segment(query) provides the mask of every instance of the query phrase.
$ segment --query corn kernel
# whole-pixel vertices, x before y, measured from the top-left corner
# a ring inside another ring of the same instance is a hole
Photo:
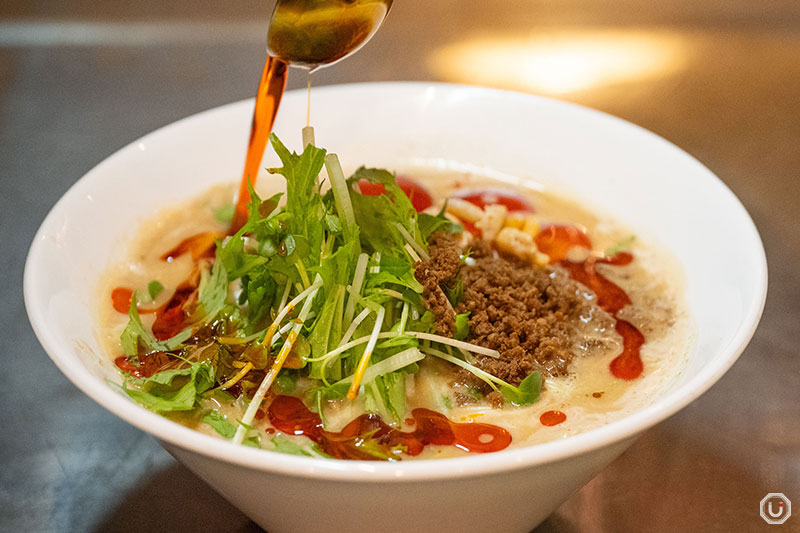
[[[481,231],[484,239],[491,242],[495,239],[502,228],[508,211],[505,206],[496,204],[486,206],[483,216],[475,223],[475,227]]]
[[[533,259],[535,263],[541,266],[544,266],[548,264],[550,259],[548,255],[537,251],[534,255]]]
[[[513,228],[507,227],[500,230],[495,241],[496,246],[502,251],[516,256],[522,259],[530,260],[536,258],[537,249],[532,236],[524,232]]]
[[[479,207],[467,201],[457,198],[450,198],[448,201],[446,211],[452,214],[462,220],[471,223],[477,222],[484,214],[483,210]]]
[[[524,214],[516,212],[508,213],[504,222],[504,227],[510,227],[516,229],[523,230],[525,224],[527,220],[528,216]]]
[[[525,220],[523,227],[521,228],[523,232],[530,234],[533,238],[538,234],[540,226],[536,217],[532,215],[528,215]]]

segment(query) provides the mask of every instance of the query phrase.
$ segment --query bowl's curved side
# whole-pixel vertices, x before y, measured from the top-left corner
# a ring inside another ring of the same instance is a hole
[[[177,425],[135,404],[108,385],[107,380],[119,380],[110,361],[98,348],[92,325],[95,283],[120,245],[120,235],[130,234],[142,217],[218,183],[236,181],[243,159],[252,100],[236,103],[188,118],[154,132],[112,155],[76,183],[53,208],[37,233],[27,259],[24,284],[25,302],[31,322],[43,347],[66,376],[89,396],[128,422],[173,445],[213,460],[275,473],[318,478],[380,482],[398,479],[452,478],[511,471],[586,453],[629,438],[677,411],[710,387],[733,363],[753,335],[766,295],[766,261],[758,233],[745,210],[731,192],[704,166],[663,139],[619,119],[570,104],[515,93],[440,84],[390,83],[321,88],[315,93],[315,124],[319,144],[339,153],[345,165],[392,165],[422,161],[430,163],[468,162],[476,169],[487,169],[544,183],[548,187],[578,191],[578,197],[615,216],[674,251],[687,270],[690,307],[698,322],[699,341],[679,386],[650,406],[622,420],[566,440],[479,457],[403,464],[345,463],[284,456],[236,446]],[[296,125],[305,123],[305,93],[287,93],[275,130],[290,146],[300,147]],[[656,202],[631,202],[631,198],[658,198]],[[262,167],[278,163],[269,153]]]
[[[463,478],[417,479],[409,480],[399,477],[375,483],[353,483],[332,479],[312,479],[244,467],[220,462],[206,456],[165,443],[167,450],[265,530],[285,532],[325,531],[336,532],[369,531],[401,532],[418,531],[454,532],[477,531],[528,532],[556,510],[558,506],[623,452],[635,439],[629,438],[575,457],[544,464],[520,467],[510,472],[497,472]],[[313,512],[309,512],[309,501],[313,501]]]

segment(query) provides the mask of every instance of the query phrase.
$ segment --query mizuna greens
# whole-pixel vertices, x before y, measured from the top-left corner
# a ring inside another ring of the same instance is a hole
[[[248,220],[235,234],[217,240],[215,257],[200,265],[200,282],[183,331],[161,342],[140,319],[137,294],[130,300],[129,321],[121,338],[124,353],[133,364],[156,354],[168,363],[150,377],[125,376],[123,389],[132,399],[159,413],[187,413],[237,443],[260,446],[262,434],[252,426],[264,399],[272,392],[301,396],[304,402],[324,420],[328,402],[363,402],[363,409],[401,425],[406,415],[406,381],[426,358],[434,358],[470,372],[514,405],[532,404],[539,398],[541,375],[533,371],[517,388],[475,366],[473,353],[496,358],[499,352],[469,343],[469,315],[458,314],[453,339],[435,333],[434,316],[423,304],[423,287],[415,277],[415,264],[428,258],[428,239],[436,232],[460,233],[463,229],[444,216],[416,212],[390,171],[362,167],[346,179],[335,155],[309,143],[300,155],[291,151],[273,134],[270,141],[283,166],[268,170],[286,179],[286,193],[261,199],[251,187]],[[277,436],[271,439],[275,451],[311,456],[324,456]],[[387,193],[375,196],[362,195],[357,184],[362,180],[382,186]],[[241,420],[225,415],[217,406],[240,402]],[[458,286],[447,290],[447,298],[457,303],[462,289]],[[148,288],[152,300],[165,288],[155,281]],[[328,184],[320,178],[323,167],[327,169]]]

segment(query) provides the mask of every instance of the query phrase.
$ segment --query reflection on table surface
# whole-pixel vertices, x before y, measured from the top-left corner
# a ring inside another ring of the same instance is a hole
[[[689,407],[644,435],[629,451],[563,505],[539,530],[734,530],[759,528],[758,503],[767,492],[781,492],[800,502],[800,406],[800,338],[796,324],[800,318],[800,241],[797,174],[800,164],[800,6],[796,0],[704,0],[510,1],[482,2],[405,0],[396,2],[382,30],[358,55],[314,75],[315,85],[370,80],[432,80],[479,84],[553,96],[604,110],[644,126],[686,149],[722,177],[748,208],[761,232],[769,258],[771,291],[761,327],[738,363],[711,391]],[[8,251],[0,256],[4,276],[0,312],[3,369],[0,388],[6,413],[0,448],[4,530],[257,530],[253,524],[158,447],[155,441],[106,413],[65,380],[43,353],[26,322],[21,293],[21,276],[26,249],[46,211],[75,180],[110,153],[148,131],[189,114],[253,95],[264,58],[266,24],[272,5],[238,0],[223,2],[30,2],[11,0],[0,5],[0,217]],[[290,76],[290,89],[304,85],[304,75]]]

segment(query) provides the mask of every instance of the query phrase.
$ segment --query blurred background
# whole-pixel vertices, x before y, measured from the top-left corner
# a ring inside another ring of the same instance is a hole
[[[770,293],[760,329],[739,362],[707,395],[648,433],[612,465],[566,503],[536,531],[608,531],[751,530],[767,526],[758,516],[759,501],[767,492],[783,492],[800,507],[800,257],[800,185],[800,2],[794,0],[495,0],[396,0],[385,25],[356,56],[312,76],[314,85],[365,81],[434,80],[498,87],[559,98],[610,112],[658,133],[694,155],[725,181],[749,209],[763,237],[769,261]],[[167,454],[150,438],[102,410],[62,377],[35,340],[24,311],[21,283],[25,254],[40,221],[71,184],[109,154],[151,130],[198,111],[254,95],[265,57],[266,27],[274,2],[177,0],[169,1],[4,0],[0,5],[0,224],[2,231],[0,305],[0,393],[4,412],[0,443],[0,529],[9,531],[258,530],[250,521]],[[305,76],[297,70],[290,75],[289,88],[303,87]]]

